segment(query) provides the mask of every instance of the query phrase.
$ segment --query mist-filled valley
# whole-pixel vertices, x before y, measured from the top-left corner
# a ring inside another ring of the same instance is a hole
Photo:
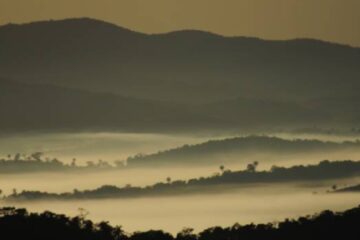
[[[124,160],[128,157],[138,154],[145,154],[154,153],[160,150],[165,150],[188,144],[200,143],[209,139],[211,137],[204,135],[178,135],[162,134],[140,133],[93,132],[77,132],[73,133],[63,132],[48,132],[39,133],[30,132],[21,134],[10,134],[0,135],[0,156],[6,157],[9,153],[13,155],[17,153],[26,154],[30,154],[36,152],[43,152],[48,157],[58,158],[65,162],[70,163],[73,158],[76,158],[80,164],[84,164],[88,161],[97,161],[100,159],[112,162],[119,160]]]
[[[161,229],[175,233],[186,227],[192,227],[198,231],[213,226],[229,226],[237,222],[242,224],[251,223],[262,223],[280,221],[290,217],[296,217],[316,213],[328,208],[336,211],[340,211],[357,206],[360,200],[360,194],[354,194],[348,193],[336,195],[330,195],[324,193],[326,187],[315,187],[308,189],[291,185],[276,187],[264,186],[252,187],[227,193],[200,194],[192,196],[177,196],[173,197],[124,199],[90,200],[83,200],[63,202],[57,201],[45,201],[25,203],[16,203],[11,206],[25,207],[32,211],[41,212],[45,210],[49,210],[59,213],[64,213],[73,216],[79,214],[79,208],[85,208],[89,213],[88,218],[97,221],[108,220],[114,225],[122,225],[126,231],[145,231],[151,229]],[[318,194],[312,194],[313,190],[322,192]]]
[[[220,165],[227,169],[236,170],[244,169],[249,163],[258,162],[257,169],[262,170],[268,170],[273,166],[289,167],[295,165],[317,164],[323,160],[360,160],[360,144],[355,140],[356,136],[347,137],[331,135],[327,137],[332,141],[326,141],[326,135],[312,136],[307,135],[305,139],[295,138],[295,134],[277,134],[282,137],[274,137],[250,135],[239,136],[213,135],[175,135],[127,133],[123,134],[109,133],[82,133],[74,134],[45,133],[41,134],[9,135],[0,137],[0,151],[2,160],[0,174],[5,177],[0,178],[3,191],[9,192],[14,188],[21,190],[40,190],[56,192],[71,191],[75,188],[80,189],[90,189],[103,185],[111,184],[119,186],[129,184],[136,186],[143,186],[164,181],[169,177],[173,180],[186,180],[192,178],[209,176],[218,173]],[[37,152],[43,153],[39,157],[42,161],[37,161],[28,157]],[[12,161],[17,155],[21,161]],[[313,140],[315,136],[323,140]],[[52,164],[53,159],[57,160],[56,164]]]
[[[358,233],[360,218],[360,147],[360,47],[299,36],[295,39],[269,40],[243,36],[227,36],[196,29],[147,34],[98,19],[83,17],[0,25],[0,232],[12,232],[14,239],[97,240],[255,240],[319,239],[312,236],[335,236],[343,240],[343,233]]]
[[[171,187],[173,193],[169,194],[162,190],[149,194],[119,197],[111,196],[97,199],[90,198],[61,200],[61,198],[35,201],[2,200],[3,204],[27,208],[32,211],[50,210],[75,216],[81,207],[89,212],[88,218],[95,221],[108,220],[113,224],[120,224],[128,231],[161,229],[174,233],[189,225],[198,231],[213,225],[227,226],[236,222],[243,223],[258,223],[280,221],[288,217],[304,215],[326,209],[343,210],[357,205],[360,198],[358,193],[346,193],[332,194],[331,191],[356,184],[360,181],[360,172],[356,168],[356,161],[360,159],[360,146],[355,135],[305,135],[289,133],[275,133],[271,136],[239,134],[235,137],[224,134],[177,135],[127,133],[123,134],[109,133],[41,133],[43,134],[7,135],[1,136],[3,163],[13,163],[12,173],[1,172],[0,183],[3,197],[15,193],[21,195],[23,191],[36,191],[52,193],[78,192],[96,189],[102,186],[135,187],[144,187],[159,183],[168,184],[206,177],[226,176],[226,171],[245,171],[254,171],[248,167],[253,163],[257,162],[253,180],[242,177],[236,183],[195,186],[189,185],[186,189]],[[319,171],[319,176],[306,173],[289,173],[289,177],[261,180],[263,172],[278,167],[307,166],[311,164],[316,167],[322,160],[329,160],[330,164],[340,161],[335,173],[327,168]],[[55,157],[63,164],[52,169],[47,166]],[[354,160],[354,165],[340,170],[344,160]],[[131,162],[139,158],[147,164],[132,166]],[[37,151],[43,152],[37,161],[32,154]],[[109,165],[97,165],[100,158]],[[31,169],[31,164],[41,167]],[[116,165],[117,160],[124,164]],[[21,154],[15,159],[17,151]],[[90,160],[94,165],[88,166]]]

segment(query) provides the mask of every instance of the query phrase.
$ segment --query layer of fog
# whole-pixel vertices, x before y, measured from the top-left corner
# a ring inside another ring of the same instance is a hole
[[[11,194],[15,188],[18,193],[24,190],[35,191],[45,191],[55,193],[71,192],[76,189],[81,191],[95,189],[104,185],[114,185],[119,187],[123,187],[127,185],[138,186],[142,187],[152,185],[161,182],[166,183],[169,177],[171,181],[182,180],[187,180],[195,178],[212,176],[216,174],[221,174],[220,166],[207,166],[194,168],[189,167],[177,168],[140,168],[121,170],[85,172],[81,173],[77,172],[73,172],[63,173],[63,172],[15,174],[11,174],[1,175],[0,180],[0,188],[5,195]],[[246,164],[225,165],[225,169],[240,170],[246,169]],[[259,165],[259,170],[270,170],[267,168]],[[352,185],[357,180],[352,180],[347,184]],[[286,164],[279,164],[280,166],[285,165],[292,165],[288,163]],[[338,179],[333,184],[341,182]]]
[[[130,156],[138,154],[148,154],[181,146],[185,144],[198,144],[209,140],[222,139],[232,137],[239,137],[248,136],[250,133],[228,133],[224,134],[218,133],[211,133],[178,135],[127,133],[36,133],[32,134],[0,135],[0,156],[4,157],[10,154],[20,153],[29,154],[40,151],[53,158],[55,157],[67,163],[71,162],[73,158],[77,159],[79,163],[84,163],[88,161],[97,161],[100,159],[110,162],[118,160],[123,160]],[[324,141],[353,141],[358,139],[358,136],[339,135],[329,134],[293,134],[292,133],[270,133],[269,136],[276,136],[288,139],[316,139]]]
[[[3,175],[0,179],[0,187],[5,194],[10,194],[14,188],[18,191],[27,190],[37,190],[61,193],[59,192],[73,191],[75,188],[79,190],[92,189],[99,187],[102,185],[109,185],[124,186],[128,184],[135,186],[142,186],[151,185],[158,182],[166,182],[166,178],[170,176],[172,180],[184,180],[201,176],[208,176],[220,170],[210,167],[205,168],[197,168],[192,170],[187,168],[177,168],[159,169],[155,168],[139,169],[133,169],[121,171],[101,171],[81,174],[77,173],[62,173],[58,172],[48,173],[41,173],[21,174]]]
[[[145,154],[153,153],[158,151],[172,148],[187,144],[193,144],[200,143],[209,139],[208,137],[200,136],[170,135],[157,134],[121,133],[45,133],[43,134],[28,134],[6,135],[0,136],[0,156],[6,156],[9,154],[21,153],[28,154],[39,151],[50,157],[55,157],[67,163],[71,162],[73,158],[77,159],[79,163],[84,163],[87,161],[97,161],[100,159],[111,162],[118,160],[123,160],[130,156],[140,153]]]
[[[351,180],[337,180],[310,184],[299,187],[274,185],[270,186],[230,189],[219,194],[214,193],[172,197],[104,200],[54,202],[37,202],[11,205],[23,206],[33,211],[51,210],[56,212],[76,215],[80,207],[87,209],[90,213],[89,218],[96,221],[108,220],[113,224],[118,224],[123,226],[125,230],[130,232],[138,230],[159,229],[176,232],[185,227],[193,227],[198,231],[214,225],[228,226],[235,223],[266,222],[280,221],[288,217],[295,217],[314,213],[325,209],[340,210],[357,206],[360,201],[360,194],[324,194],[334,183],[340,186],[356,184],[359,179]],[[105,160],[110,162],[123,159],[138,153],[146,154],[187,144],[201,143],[210,139],[218,139],[235,136],[243,136],[248,134],[220,135],[213,135],[209,134],[192,136],[180,135],[138,134],[92,133],[64,134],[44,134],[5,136],[0,136],[0,155],[4,156],[11,153],[31,153],[37,151],[43,151],[47,156],[56,157],[68,163],[75,157],[80,164],[89,161]],[[37,190],[55,192],[71,191],[75,188],[81,190],[95,188],[105,184],[142,186],[165,181],[168,176],[173,180],[194,178],[201,176],[208,176],[220,171],[218,165],[200,167],[131,169],[124,171],[97,172],[84,174],[72,173],[41,173],[2,175],[0,179],[0,188],[6,194],[11,193],[14,188],[18,191],[25,190]],[[244,169],[247,163],[256,160],[260,162],[259,169],[268,169],[274,162],[283,167],[301,163],[317,163],[322,160],[360,159],[360,154],[352,152],[341,152],[334,154],[321,153],[312,155],[304,155],[298,154],[282,156],[277,154],[273,155],[261,153],[249,157],[245,156],[224,156],[220,161],[226,162],[229,157],[239,158],[238,163],[228,163],[224,166],[233,170]],[[270,135],[291,139],[295,138],[329,140],[335,141],[356,140],[355,136],[303,135],[295,135],[283,133]]]
[[[59,213],[65,213],[73,216],[79,213],[78,208],[84,208],[90,213],[87,218],[97,221],[107,220],[114,224],[121,225],[127,232],[152,229],[162,229],[175,233],[185,227],[191,227],[198,231],[211,226],[229,226],[237,222],[243,224],[252,223],[262,223],[280,221],[289,218],[312,214],[327,209],[340,211],[357,206],[360,201],[360,194],[324,194],[325,186],[307,188],[292,186],[271,186],[251,187],[229,193],[170,197],[154,198],[122,199],[88,201],[48,202],[36,202],[24,204],[14,204],[19,207],[25,207],[33,211],[39,211],[50,210]],[[320,191],[316,195],[311,191]]]
[[[322,160],[342,160],[347,159],[360,160],[360,151],[344,151],[346,152],[302,153],[271,154],[263,152],[254,153],[250,156],[235,154],[212,155],[208,158],[217,158],[219,164],[197,167],[178,167],[135,169],[131,169],[119,171],[100,171],[82,174],[76,173],[33,173],[4,175],[0,177],[0,189],[7,194],[11,193],[14,188],[18,191],[27,190],[36,190],[54,192],[64,192],[77,190],[93,189],[103,185],[109,185],[124,186],[128,184],[135,186],[143,186],[166,181],[167,176],[174,180],[183,180],[205,176],[209,176],[220,172],[219,165],[224,164],[226,169],[237,170],[245,169],[248,163],[255,161],[260,163],[258,170],[268,170],[272,165],[285,166],[291,166],[295,164],[316,164]],[[228,136],[218,135],[196,135],[192,136],[180,135],[138,134],[92,133],[64,134],[42,134],[26,135],[4,136],[0,137],[0,155],[17,152],[30,153],[37,151],[43,151],[47,156],[56,157],[68,163],[75,157],[80,164],[90,160],[95,161],[100,158],[107,161],[122,159],[137,153],[150,153],[180,146],[184,144],[194,144],[203,142],[209,139],[220,139]],[[298,137],[282,133],[281,137],[293,139]],[[326,140],[325,135],[316,137]],[[305,138],[313,139],[310,135]],[[344,141],[339,137],[339,141]]]

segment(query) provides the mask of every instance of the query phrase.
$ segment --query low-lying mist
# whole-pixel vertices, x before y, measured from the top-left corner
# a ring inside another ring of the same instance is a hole
[[[320,193],[325,190],[324,186],[319,187],[313,186],[313,191],[319,191],[318,195],[313,193],[309,189],[290,185],[272,186],[266,185],[254,188],[253,186],[229,193],[217,194],[206,194],[176,197],[101,200],[75,201],[59,202],[55,201],[43,202],[36,202],[24,204],[20,203],[13,203],[17,207],[25,207],[32,211],[50,210],[55,212],[68,214],[73,216],[79,213],[79,208],[85,208],[89,213],[88,218],[97,221],[109,220],[111,224],[121,225],[126,231],[131,232],[139,230],[162,229],[174,233],[179,231],[184,227],[191,227],[198,231],[211,226],[228,226],[237,222],[241,224],[272,222],[283,220],[289,217],[295,217],[314,213],[327,209],[338,211],[357,206],[360,200],[360,194],[330,194]]]
[[[166,178],[170,177],[175,180],[195,178],[199,176],[208,176],[216,172],[219,172],[219,168],[209,167],[191,169],[187,168],[148,168],[144,169],[140,168],[125,170],[101,171],[89,172],[81,174],[77,172],[69,173],[56,172],[46,173],[47,172],[39,173],[13,174],[0,177],[0,185],[3,192],[7,194],[12,192],[14,188],[19,191],[26,190],[39,190],[59,193],[61,192],[72,191],[76,187],[78,190],[91,189],[104,185],[111,184],[122,186],[129,184],[136,186],[143,186],[159,182],[166,182]]]
[[[37,190],[57,193],[77,190],[93,189],[103,185],[110,185],[123,186],[129,184],[133,186],[144,186],[165,181],[169,177],[174,181],[213,175],[220,172],[219,166],[223,164],[225,169],[236,170],[245,169],[248,164],[255,161],[259,162],[258,170],[268,170],[274,165],[286,167],[294,165],[316,164],[325,159],[330,160],[360,159],[360,149],[353,148],[339,149],[335,151],[291,151],[285,152],[277,151],[259,151],[255,148],[250,152],[232,152],[206,153],[200,158],[193,158],[189,156],[177,160],[185,165],[156,165],[144,168],[140,167],[102,171],[98,170],[94,171],[79,172],[75,171],[63,172],[42,172],[7,174],[0,178],[0,188],[4,193],[9,194],[15,189],[19,191],[26,190]],[[31,153],[37,151],[45,152],[45,156],[56,157],[61,161],[69,164],[73,157],[77,159],[78,164],[84,164],[88,161],[96,161],[101,158],[106,161],[121,160],[138,153],[148,154],[155,153],[161,150],[176,148],[188,144],[198,144],[213,139],[226,139],[225,135],[179,135],[112,133],[52,133],[36,134],[5,136],[0,136],[0,154],[5,156],[9,153]],[[283,139],[295,139],[296,135],[282,133]],[[186,165],[185,162],[189,163],[198,162],[207,163],[200,165]],[[165,160],[169,162],[174,160],[170,158]],[[325,135],[322,135],[322,140],[326,140]],[[308,135],[305,139],[312,139]]]
[[[140,153],[151,153],[187,144],[199,143],[208,140],[208,137],[196,136],[174,135],[138,133],[30,133],[26,134],[6,135],[0,135],[0,156],[5,156],[9,154],[21,153],[28,154],[39,151],[44,153],[49,156],[58,158],[65,162],[70,162],[74,157],[81,163],[88,161],[97,161],[100,159],[108,161],[123,160],[130,156]]]
[[[180,196],[167,196],[146,198],[69,201],[62,202],[58,201],[18,202],[11,204],[20,207],[25,207],[32,211],[48,210],[73,215],[78,214],[78,208],[84,208],[90,212],[89,218],[96,221],[108,220],[113,224],[120,224],[129,232],[138,230],[161,229],[176,233],[184,227],[194,227],[197,231],[215,225],[227,226],[236,223],[265,222],[280,221],[287,217],[294,217],[318,212],[325,209],[342,210],[359,205],[360,194],[325,194],[335,184],[341,187],[358,183],[358,179],[346,179],[321,182],[312,182],[300,185],[280,184],[253,186],[229,189],[229,191],[218,191],[214,188],[209,195],[203,192]],[[88,172],[43,172],[7,174],[0,177],[0,187],[3,194],[11,194],[15,188],[17,192],[24,190],[37,190],[57,193],[96,188],[103,185],[124,186],[128,184],[135,186],[145,186],[160,182],[166,182],[168,177],[173,181],[209,176],[220,173],[220,162],[226,169],[237,170],[246,168],[247,164],[258,161],[258,170],[268,170],[274,165],[285,167],[300,164],[318,163],[325,159],[331,160],[360,159],[360,150],[349,148],[345,150],[309,152],[270,152],[254,150],[251,154],[246,153],[226,153],[207,155],[201,162],[216,159],[215,163],[195,166],[167,166],[141,167]],[[49,133],[6,136],[0,136],[0,154],[4,156],[18,152],[28,154],[38,151],[44,152],[46,156],[55,157],[69,165],[74,157],[80,165],[101,159],[112,163],[117,160],[123,160],[138,153],[151,154],[159,151],[181,147],[185,144],[199,144],[212,139],[223,139],[236,136],[245,136],[246,134],[223,135],[219,134],[189,135],[181,135],[105,133]],[[324,134],[316,136],[323,141],[332,141],[357,140],[356,136],[328,136]],[[315,135],[295,135],[283,133],[270,135],[292,140],[297,138],[314,139]],[[183,160],[192,162],[200,160],[195,158]]]
[[[0,156],[6,156],[9,154],[21,153],[28,154],[35,152],[42,152],[51,157],[55,157],[69,164],[74,157],[81,163],[85,164],[88,161],[97,161],[100,159],[111,162],[118,160],[123,160],[131,156],[138,154],[149,154],[182,146],[186,144],[197,144],[211,140],[216,140],[234,137],[248,136],[249,133],[230,132],[222,133],[214,132],[191,134],[160,134],[138,133],[108,133],[104,132],[96,133],[85,132],[81,133],[32,133],[0,135]],[[323,141],[332,141],[336,142],[347,141],[354,141],[360,138],[358,135],[306,133],[270,132],[266,135],[292,140],[293,139],[317,139]],[[345,156],[338,158],[339,159],[345,159]]]

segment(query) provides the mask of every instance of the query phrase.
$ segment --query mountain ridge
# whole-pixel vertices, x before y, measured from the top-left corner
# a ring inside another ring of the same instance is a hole
[[[300,38],[278,39],[265,39],[257,37],[246,36],[236,35],[224,35],[205,30],[202,30],[194,28],[188,28],[176,30],[150,34],[124,27],[118,24],[113,23],[106,21],[94,18],[86,17],[80,17],[78,18],[70,18],[42,20],[30,22],[20,23],[11,23],[11,22],[0,25],[0,29],[18,28],[32,26],[38,26],[50,23],[55,23],[59,24],[63,23],[70,24],[76,23],[91,24],[96,24],[100,26],[106,26],[115,29],[142,35],[151,36],[160,36],[171,35],[184,34],[188,33],[210,35],[217,37],[232,39],[243,39],[264,41],[271,42],[306,42],[323,43],[358,49],[360,49],[360,47],[342,43],[313,38]]]
[[[101,21],[86,18],[41,22],[19,25],[0,26],[0,71],[2,77],[30,83],[46,83],[96,91],[112,92],[137,98],[156,99],[177,102],[197,103],[222,100],[226,98],[249,97],[273,98],[295,100],[303,100],[316,97],[320,97],[357,95],[360,85],[357,80],[360,76],[360,49],[316,40],[297,39],[288,41],[277,41],[243,37],[227,37],[196,30],[177,31],[163,34],[143,34]],[[277,92],[276,97],[272,92]]]
[[[217,165],[229,163],[239,163],[251,159],[262,160],[271,162],[272,156],[276,156],[277,162],[281,161],[281,157],[285,157],[286,160],[295,153],[300,154],[303,159],[312,154],[322,153],[323,156],[329,156],[333,155],[337,152],[359,152],[360,146],[360,141],[349,142],[351,141],[337,142],[303,139],[297,139],[291,140],[275,137],[260,135],[250,135],[243,137],[235,137],[216,140],[210,140],[202,143],[191,145],[185,145],[146,155],[137,155],[129,157],[126,161],[128,167],[139,166],[143,167],[166,166],[182,166],[186,165],[190,166],[203,165]]]
[[[210,128],[233,129],[251,127],[308,127],[313,124],[331,128],[340,125],[357,127],[360,119],[356,110],[359,102],[360,78],[360,49],[314,40],[270,41],[253,38],[235,37],[226,37],[206,32],[194,30],[178,31],[166,34],[142,34],[106,22],[86,18],[41,22],[19,25],[9,25],[0,27],[0,78],[19,83],[49,85],[99,93],[114,94],[132,99],[147,99],[154,103],[166,103],[167,113],[172,109],[172,115],[162,113],[158,111],[148,118],[156,122],[157,114],[163,116],[161,122],[169,127],[173,124],[189,129],[206,125]],[[143,105],[137,109],[126,109],[127,112],[139,111],[139,117]],[[176,124],[175,115],[182,121]],[[13,101],[14,106],[20,107]],[[9,112],[14,111],[9,107]]]

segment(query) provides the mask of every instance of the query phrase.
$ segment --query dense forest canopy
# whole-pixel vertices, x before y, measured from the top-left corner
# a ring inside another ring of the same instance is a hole
[[[14,240],[32,239],[43,240],[53,239],[54,240],[62,240],[66,239],[73,240],[237,240],[241,239],[246,240],[287,240],[292,239],[296,240],[313,239],[340,239],[357,240],[360,233],[360,207],[358,207],[341,212],[333,212],[328,210],[311,216],[300,217],[297,219],[287,219],[283,221],[275,223],[242,225],[236,224],[230,227],[212,227],[204,230],[198,233],[194,233],[192,228],[186,228],[174,236],[161,230],[151,230],[143,232],[126,233],[120,226],[112,226],[107,222],[95,223],[86,219],[86,210],[81,209],[79,216],[74,217],[70,217],[60,214],[56,214],[48,211],[41,213],[31,213],[24,209],[18,209],[9,207],[5,207],[0,210],[0,231],[3,236],[7,236]]]

